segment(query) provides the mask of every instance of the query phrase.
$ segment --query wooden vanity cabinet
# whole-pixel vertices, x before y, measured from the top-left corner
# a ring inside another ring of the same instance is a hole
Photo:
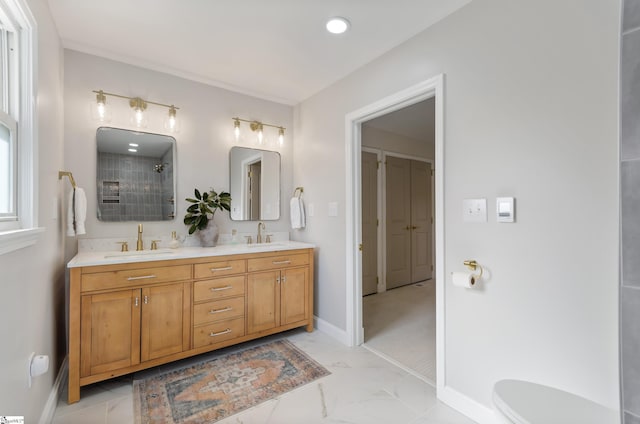
[[[309,268],[310,258],[308,254],[297,254],[292,253],[269,257],[252,259],[248,259],[247,320],[247,330],[249,334],[258,333],[275,328],[301,323],[310,318],[309,313],[312,306],[309,302],[310,297]]]
[[[69,312],[69,360],[68,404],[80,399],[80,387],[103,380],[305,325],[307,331],[313,331],[313,249],[294,250],[122,264],[72,267],[70,271]]]

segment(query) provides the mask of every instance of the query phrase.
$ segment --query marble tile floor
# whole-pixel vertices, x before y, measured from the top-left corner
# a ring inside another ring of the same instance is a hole
[[[435,385],[436,379],[436,316],[435,293],[435,279],[426,281],[389,290],[385,292],[363,297],[363,319],[365,342],[365,346],[397,363]],[[410,344],[405,342],[411,340]]]
[[[311,424],[315,423],[392,424],[472,424],[470,420],[437,400],[433,387],[362,347],[349,348],[322,332],[307,333],[300,328],[271,338],[285,337],[328,369],[332,374],[304,386],[218,422],[220,424]],[[72,405],[66,405],[66,391],[58,403],[53,424],[134,424],[132,379],[130,375],[81,388],[81,401]],[[174,363],[144,372],[159,373],[175,367]],[[204,360],[204,354],[184,361],[198,362]],[[248,344],[265,343],[265,338]],[[239,348],[247,348],[246,342]],[[235,347],[226,350],[239,349]]]

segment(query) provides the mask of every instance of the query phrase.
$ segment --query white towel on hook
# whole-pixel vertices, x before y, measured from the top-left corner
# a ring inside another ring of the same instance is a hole
[[[78,235],[86,234],[85,226],[87,202],[85,193],[82,188],[76,188],[71,191],[69,195],[69,200],[67,214],[67,236],[72,237]]]
[[[299,197],[295,196],[291,198],[290,205],[290,209],[291,225],[292,229],[301,229],[305,227],[306,223],[305,213],[303,201],[301,196]]]

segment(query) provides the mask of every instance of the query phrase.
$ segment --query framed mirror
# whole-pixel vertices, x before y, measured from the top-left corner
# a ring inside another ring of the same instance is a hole
[[[97,146],[97,216],[100,221],[109,222],[136,221],[166,221],[175,219],[175,166],[176,140],[170,136],[140,132],[108,127],[99,127],[96,134]]]
[[[280,218],[280,154],[276,152],[240,147],[232,147],[229,156],[231,206],[230,216],[232,220],[241,221],[270,220],[276,220]]]

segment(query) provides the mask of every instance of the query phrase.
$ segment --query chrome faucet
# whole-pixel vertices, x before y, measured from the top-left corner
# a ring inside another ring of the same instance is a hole
[[[142,238],[143,226],[142,224],[138,224],[138,233],[136,250],[139,251],[145,250],[144,249],[144,247]]]
[[[261,230],[265,230],[265,225],[263,222],[259,222],[258,225],[258,229],[256,243],[262,243],[262,235]]]

